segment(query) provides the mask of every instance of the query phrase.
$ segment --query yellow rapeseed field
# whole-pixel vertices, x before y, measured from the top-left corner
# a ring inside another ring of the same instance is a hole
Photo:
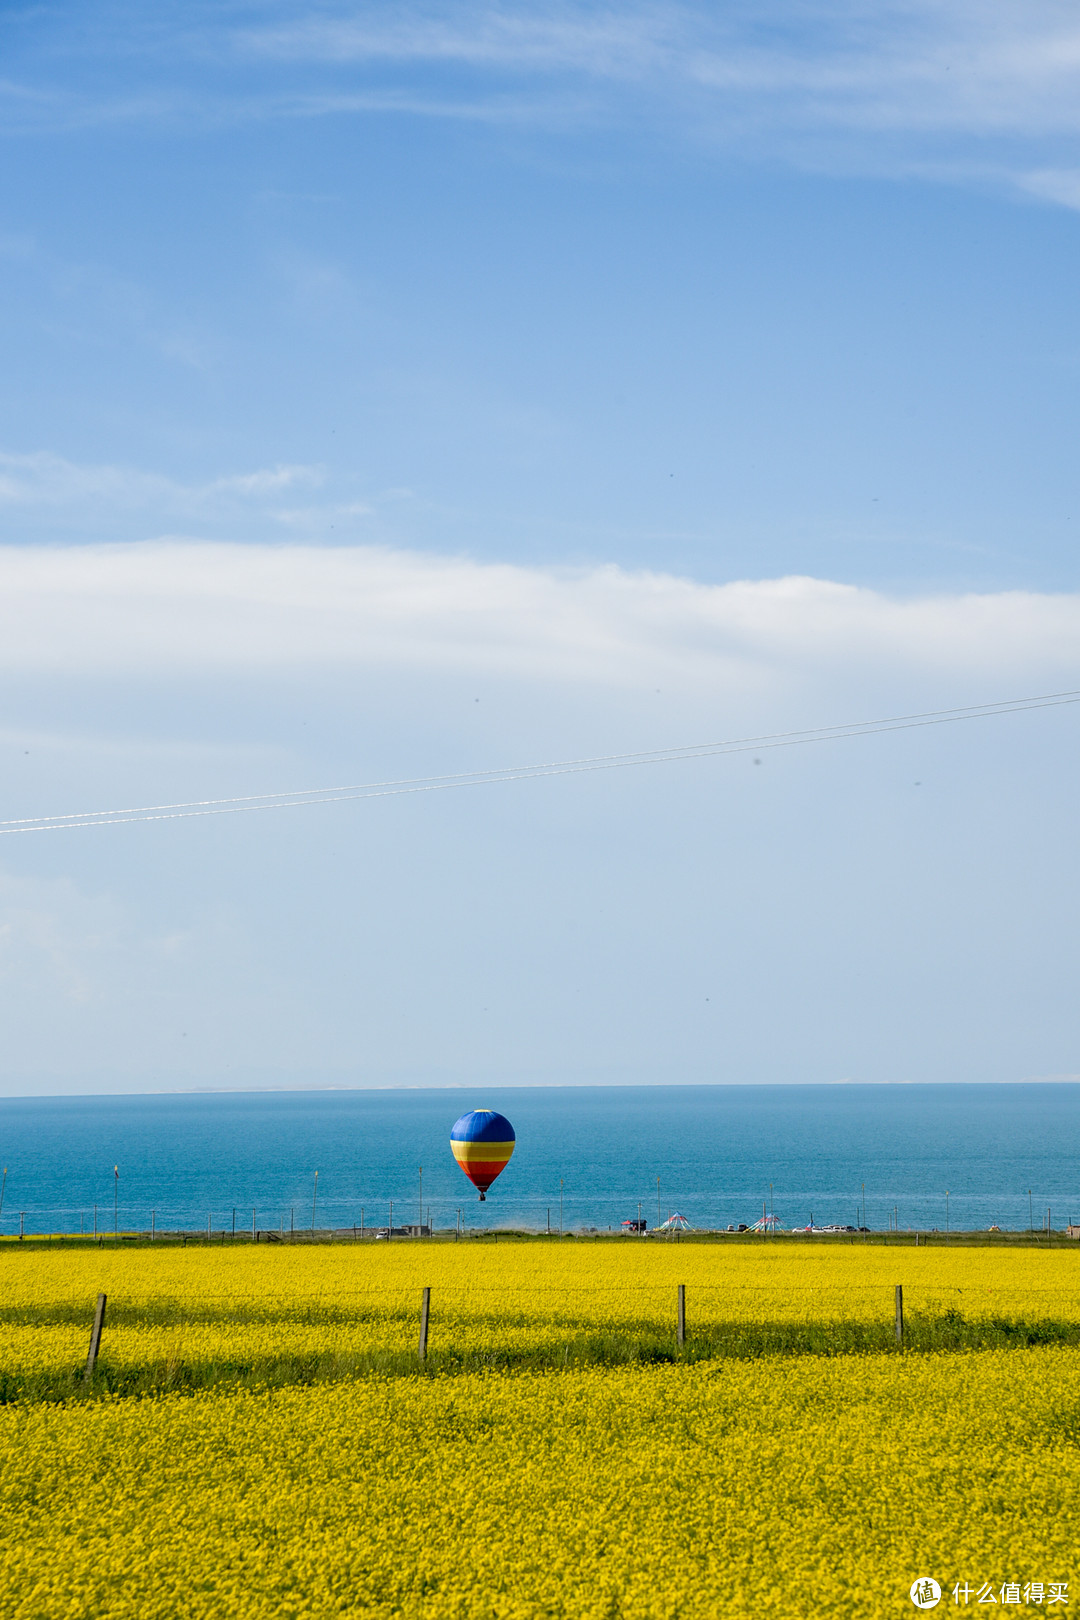
[[[626,1245],[526,1245],[3,1253],[4,1373],[84,1360],[94,1294],[110,1294],[102,1365],[176,1359],[221,1366],[339,1346],[414,1351],[420,1285],[432,1286],[432,1345],[473,1351],[468,1369],[387,1377],[378,1372],[310,1384],[221,1383],[145,1395],[14,1401],[0,1409],[0,1613],[15,1620],[366,1616],[466,1620],[655,1620],[676,1617],[914,1615],[907,1588],[926,1574],[982,1612],[980,1590],[1009,1608],[1013,1590],[1080,1601],[1072,1582],[1073,1506],[1080,1480],[1080,1348],[1057,1346],[926,1354],[776,1355],[648,1364],[500,1368],[497,1351],[571,1341],[583,1326],[673,1334],[675,1283],[686,1282],[691,1337],[712,1322],[891,1321],[896,1281],[913,1311],[1080,1321],[1080,1256],[1068,1252]]]
[[[107,1362],[114,1370],[212,1362],[257,1364],[260,1357],[408,1350],[414,1346],[421,1287],[433,1287],[431,1349],[483,1354],[559,1345],[590,1329],[673,1333],[676,1285],[686,1284],[691,1336],[718,1327],[823,1323],[892,1324],[894,1284],[903,1284],[909,1325],[956,1311],[966,1319],[1014,1317],[1080,1322],[1080,1251],[814,1247],[792,1244],[757,1247],[627,1242],[619,1244],[415,1244],[61,1251],[22,1256],[8,1248],[0,1257],[6,1335],[5,1370],[57,1369],[77,1365],[84,1352],[97,1291],[109,1296]]]

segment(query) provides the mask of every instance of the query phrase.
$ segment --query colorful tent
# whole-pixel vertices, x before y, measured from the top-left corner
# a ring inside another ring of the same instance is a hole
[[[682,1214],[675,1212],[670,1215],[656,1230],[690,1230],[690,1224]]]
[[[777,1231],[781,1229],[780,1219],[773,1214],[765,1214],[751,1225],[749,1229],[757,1232]]]

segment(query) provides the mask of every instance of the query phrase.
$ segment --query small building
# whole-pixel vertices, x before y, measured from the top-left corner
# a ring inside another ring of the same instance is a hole
[[[1071,1225],[1066,1225],[1065,1232],[1066,1237],[1074,1239],[1080,1239],[1080,1225]]]

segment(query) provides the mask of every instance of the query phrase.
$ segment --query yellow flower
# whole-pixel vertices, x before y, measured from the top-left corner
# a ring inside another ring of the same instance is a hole
[[[1073,1503],[1080,1483],[1080,1349],[1068,1345],[918,1354],[721,1354],[710,1360],[558,1367],[557,1350],[606,1333],[674,1355],[675,1285],[686,1284],[690,1341],[740,1344],[850,1327],[891,1334],[894,1284],[901,1281],[913,1337],[947,1323],[1080,1321],[1077,1257],[1066,1252],[663,1245],[405,1245],[4,1253],[3,1377],[14,1392],[68,1377],[71,1398],[19,1399],[0,1409],[0,1613],[12,1620],[292,1620],[363,1616],[367,1620],[666,1620],[683,1613],[719,1620],[767,1613],[863,1619],[913,1612],[907,1593],[917,1575],[951,1585],[1071,1579]],[[101,1353],[105,1382],[157,1393],[82,1399],[77,1386],[97,1291],[110,1296]],[[451,1369],[422,1377],[415,1361],[419,1291],[432,1286],[431,1364]],[[410,1359],[416,1376],[384,1375]],[[541,1351],[556,1365],[527,1365]]]

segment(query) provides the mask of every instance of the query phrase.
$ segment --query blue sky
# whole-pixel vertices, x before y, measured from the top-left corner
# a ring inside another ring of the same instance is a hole
[[[193,4],[8,6],[0,23],[0,346],[0,748],[3,818],[454,771],[853,720],[1080,686],[1076,387],[1080,373],[1080,24],[1063,4],[386,6]],[[245,1085],[664,1080],[1015,1079],[1080,1072],[1069,1002],[1076,971],[1076,710],[808,751],[327,809],[0,839],[0,1084],[9,1092]]]

